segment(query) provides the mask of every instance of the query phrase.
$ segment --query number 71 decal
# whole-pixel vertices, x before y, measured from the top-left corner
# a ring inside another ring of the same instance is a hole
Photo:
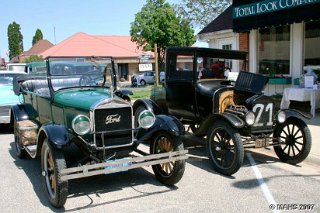
[[[260,122],[261,116],[264,111],[268,113],[269,111],[269,118],[267,123],[266,124],[267,126],[271,126],[273,123],[272,117],[273,113],[273,103],[270,103],[266,105],[266,107],[262,104],[256,104],[253,108],[253,113],[254,111],[257,115],[255,122],[253,126],[258,127],[260,127],[264,125],[264,123]]]

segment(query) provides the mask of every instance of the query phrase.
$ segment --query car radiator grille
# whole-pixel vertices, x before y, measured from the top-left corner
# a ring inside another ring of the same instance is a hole
[[[9,112],[11,108],[11,106],[0,106],[0,116],[9,116]]]
[[[127,144],[131,144],[132,140],[132,120],[131,107],[125,107],[123,108],[97,109],[96,109],[94,113],[95,125],[95,129],[96,137],[98,145],[102,145],[101,142],[103,137],[105,142],[105,146],[122,146]]]

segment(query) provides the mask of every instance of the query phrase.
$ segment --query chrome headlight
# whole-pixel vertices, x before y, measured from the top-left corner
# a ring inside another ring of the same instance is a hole
[[[254,124],[255,120],[255,114],[251,111],[250,111],[246,113],[245,118],[246,123],[251,126],[252,125]]]
[[[139,115],[138,120],[139,126],[145,129],[147,129],[151,127],[152,127],[155,122],[155,118],[156,120],[154,113],[148,110],[146,110],[142,111]]]
[[[277,115],[277,120],[280,124],[281,123],[285,122],[286,118],[286,113],[283,111],[279,111]]]
[[[90,120],[87,116],[83,115],[77,115],[72,121],[72,128],[77,134],[82,135],[87,134],[90,130]]]

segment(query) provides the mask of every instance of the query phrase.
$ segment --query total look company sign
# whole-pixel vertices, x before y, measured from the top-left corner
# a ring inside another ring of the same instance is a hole
[[[250,4],[242,5],[238,7],[234,7],[233,10],[233,19],[240,18],[262,14],[270,12],[273,12],[281,10],[288,9],[296,7],[303,6],[311,4],[320,2],[320,0],[264,0],[264,1],[252,3]]]

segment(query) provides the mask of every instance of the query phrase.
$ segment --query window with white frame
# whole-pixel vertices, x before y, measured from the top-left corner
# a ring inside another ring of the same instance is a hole
[[[259,29],[258,38],[258,73],[263,74],[273,77],[279,77],[285,75],[290,75],[290,25],[285,25],[287,26],[271,27],[272,28]]]

